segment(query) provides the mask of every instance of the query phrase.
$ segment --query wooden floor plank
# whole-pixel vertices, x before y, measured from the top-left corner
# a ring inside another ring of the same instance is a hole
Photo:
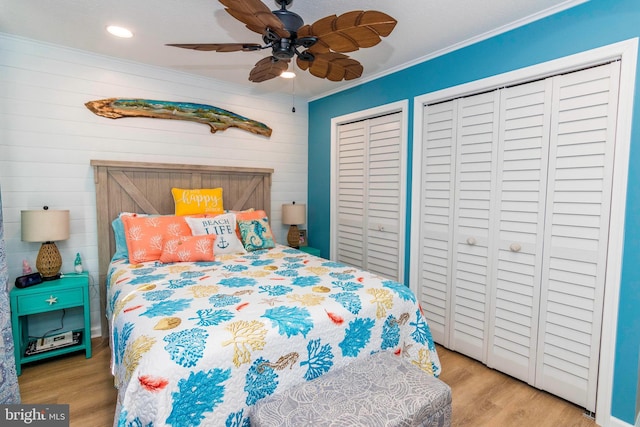
[[[441,379],[452,387],[453,405],[453,427],[596,427],[595,421],[584,416],[581,408],[489,368],[476,361],[438,346],[438,352],[443,368]],[[87,359],[80,353],[24,365],[19,381],[23,403],[37,404],[60,403],[70,403],[70,427],[112,427],[116,401],[116,392],[110,372],[110,351],[107,340],[93,339],[93,358]]]

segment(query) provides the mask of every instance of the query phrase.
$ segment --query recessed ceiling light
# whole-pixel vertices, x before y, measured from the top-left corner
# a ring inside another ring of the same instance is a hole
[[[131,38],[134,34],[129,30],[123,27],[116,26],[112,25],[111,25],[106,28],[109,33],[117,37],[126,38]]]
[[[290,71],[285,71],[280,74],[280,77],[288,79],[295,78],[296,74],[294,72]]]

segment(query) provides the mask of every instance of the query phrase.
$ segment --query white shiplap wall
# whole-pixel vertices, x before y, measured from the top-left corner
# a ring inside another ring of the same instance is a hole
[[[0,33],[0,180],[10,281],[22,274],[22,260],[27,259],[34,267],[39,244],[22,242],[20,238],[20,210],[37,209],[47,205],[54,209],[70,209],[71,235],[69,240],[57,243],[63,258],[63,271],[72,271],[75,252],[80,252],[85,266],[92,276],[92,324],[95,335],[99,329],[99,304],[97,286],[97,250],[95,190],[90,159],[139,161],[274,168],[271,223],[278,242],[286,242],[286,229],[281,223],[281,204],[293,201],[307,203],[307,138],[308,118],[306,102],[296,102],[296,113],[291,113],[291,94],[256,95],[258,89],[228,84],[205,78],[20,38]],[[195,102],[216,106],[264,123],[274,129],[270,139],[233,128],[212,135],[206,125],[182,121],[140,118],[124,118],[113,120],[94,115],[83,105],[87,101],[111,97],[123,97]]]

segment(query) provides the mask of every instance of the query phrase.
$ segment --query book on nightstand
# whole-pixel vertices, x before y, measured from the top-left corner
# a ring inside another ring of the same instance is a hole
[[[81,339],[82,331],[75,332],[69,331],[67,332],[30,341],[25,352],[26,356],[32,355],[60,348],[79,344]]]

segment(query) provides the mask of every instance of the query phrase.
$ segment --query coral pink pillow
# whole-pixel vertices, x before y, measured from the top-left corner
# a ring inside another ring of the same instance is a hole
[[[199,236],[183,236],[172,238],[167,238],[164,240],[162,252],[159,260],[163,263],[182,262],[215,261],[214,252],[214,243],[217,235],[201,235]]]
[[[166,238],[172,238],[191,235],[191,230],[182,216],[149,216],[145,217],[135,216],[123,216],[122,219],[124,227],[130,263],[137,263],[141,262],[159,260],[163,247],[163,240]]]
[[[255,210],[251,209],[253,210],[248,210],[244,211],[236,212],[236,217],[238,221],[243,220],[250,220],[261,219],[268,216],[264,210]]]

